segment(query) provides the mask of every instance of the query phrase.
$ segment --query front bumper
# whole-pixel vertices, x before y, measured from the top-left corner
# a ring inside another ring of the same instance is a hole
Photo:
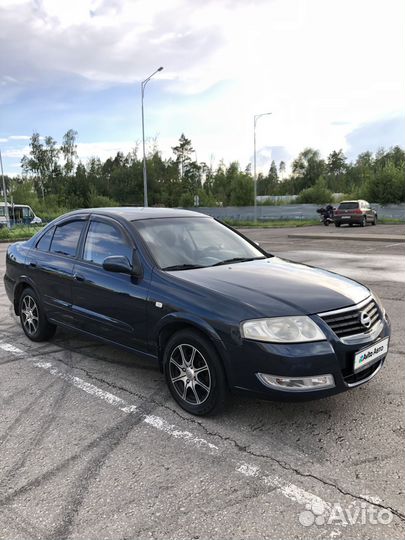
[[[389,337],[391,332],[389,319],[385,316],[382,320],[381,332],[370,341],[356,344],[344,344],[321,319],[316,321],[325,333],[327,341],[309,343],[291,344],[262,343],[240,339],[227,344],[229,355],[227,362],[227,370],[228,380],[233,391],[248,393],[260,398],[279,400],[292,400],[315,399],[343,392],[349,389],[367,382],[376,375],[383,365],[385,357],[381,358],[360,372],[354,373],[354,356],[360,350],[385,337]],[[297,378],[322,376],[329,374],[333,376],[335,386],[313,390],[298,391],[285,388],[279,390],[265,384],[260,374],[267,374],[275,376]]]

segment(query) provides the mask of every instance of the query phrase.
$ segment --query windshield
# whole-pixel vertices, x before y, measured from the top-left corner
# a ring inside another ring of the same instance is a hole
[[[160,218],[162,219],[139,220],[135,222],[137,229],[146,243],[157,263],[163,270],[179,270],[217,265],[229,262],[241,262],[265,257],[261,251],[231,230],[211,218]]]
[[[353,209],[357,209],[359,206],[358,202],[354,201],[355,202],[343,202],[339,205],[339,209],[348,210]]]

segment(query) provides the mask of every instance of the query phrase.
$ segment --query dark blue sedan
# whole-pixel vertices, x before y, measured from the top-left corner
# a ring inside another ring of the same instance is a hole
[[[5,283],[7,292],[27,337],[36,342],[52,337],[57,325],[131,350],[158,362],[165,375],[170,392],[179,405],[191,413],[200,415],[216,412],[223,406],[228,391],[250,393],[260,398],[281,399],[311,399],[335,394],[367,382],[381,369],[388,351],[390,328],[389,319],[379,299],[366,287],[349,279],[327,271],[287,261],[269,254],[237,231],[203,214],[181,210],[138,208],[108,208],[75,211],[58,218],[29,240],[11,245],[7,253]]]

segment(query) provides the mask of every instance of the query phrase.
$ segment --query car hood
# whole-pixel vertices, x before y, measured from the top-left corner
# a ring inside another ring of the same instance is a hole
[[[343,276],[321,269],[302,264],[292,262],[275,257],[266,259],[234,264],[173,272],[176,277],[240,302],[260,316],[278,316],[300,314],[313,314],[349,306],[362,301],[370,295],[369,289],[361,284]]]

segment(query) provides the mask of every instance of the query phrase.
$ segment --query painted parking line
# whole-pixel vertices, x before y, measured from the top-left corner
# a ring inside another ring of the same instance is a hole
[[[51,362],[35,361],[35,354],[31,360],[34,367],[45,370],[51,375],[65,381],[91,396],[99,399],[127,414],[137,414],[142,416],[142,422],[164,433],[189,445],[190,444],[202,450],[208,450],[209,454],[218,455],[222,452],[219,447],[192,433],[181,429],[158,416],[154,415],[143,414],[140,408],[105,390],[65,371],[58,368]],[[327,510],[331,508],[331,504],[312,493],[303,489],[296,485],[264,471],[255,465],[247,462],[240,462],[231,458],[226,460],[234,466],[235,473],[255,480],[268,487],[276,490],[287,499],[305,507],[320,505]],[[15,356],[25,356],[27,353],[15,346],[3,341],[0,344],[0,349]],[[369,505],[379,504],[381,500],[374,495],[361,496],[363,501],[368,501]],[[327,535],[333,538],[341,535],[341,530],[335,529],[327,531]],[[352,504],[359,504],[355,500]]]

